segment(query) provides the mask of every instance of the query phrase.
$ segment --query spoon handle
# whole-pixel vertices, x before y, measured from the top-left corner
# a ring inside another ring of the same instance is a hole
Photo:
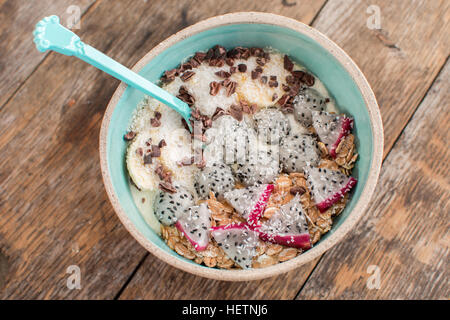
[[[74,33],[60,24],[57,16],[53,15],[45,18],[38,22],[33,33],[36,46],[39,51],[44,52],[47,50],[52,50],[68,56],[74,56],[88,63],[156,99],[172,108],[182,116],[190,126],[190,117],[191,111],[187,103],[184,102],[151,82],[140,75],[136,73],[94,48],[82,42],[80,38]]]

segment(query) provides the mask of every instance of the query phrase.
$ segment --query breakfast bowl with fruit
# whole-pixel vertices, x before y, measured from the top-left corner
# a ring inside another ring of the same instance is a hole
[[[189,105],[191,112],[189,123],[170,107],[122,83],[114,94],[105,112],[100,135],[100,159],[106,191],[120,220],[138,242],[154,255],[171,265],[188,272],[213,279],[237,281],[260,279],[287,272],[316,258],[345,237],[364,212],[373,193],[380,170],[383,150],[383,132],[379,110],[372,90],[358,67],[337,45],[314,29],[292,19],[267,13],[243,12],[211,18],[180,31],[155,47],[135,65],[134,70]]]

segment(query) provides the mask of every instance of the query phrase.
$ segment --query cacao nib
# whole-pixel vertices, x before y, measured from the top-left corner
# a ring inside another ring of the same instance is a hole
[[[243,118],[243,114],[242,107],[238,106],[233,104],[232,106],[231,104],[229,111],[231,116],[237,120],[237,121],[241,121]]]
[[[286,69],[288,71],[292,71],[294,66],[293,62],[290,59],[286,54],[284,57],[284,69]]]
[[[234,59],[230,58],[226,58],[225,61],[226,64],[231,67],[234,65]]]
[[[193,59],[195,59],[200,65],[203,62],[207,54],[203,52],[196,52]]]
[[[251,78],[254,80],[258,79],[260,77],[261,73],[256,71],[257,70],[255,70],[251,72]]]
[[[126,141],[130,141],[134,139],[136,135],[136,133],[132,131],[127,132],[124,136],[124,138]]]
[[[212,124],[212,120],[209,118],[207,118],[203,120],[203,125],[205,129],[211,128]]]
[[[223,109],[218,107],[219,108],[216,108],[214,115],[213,113],[212,119],[213,121],[220,117],[221,116],[229,114],[228,112]]]
[[[172,193],[172,194],[177,192],[177,190],[175,189],[171,183],[165,182],[160,182],[159,184],[159,188],[163,191],[167,192]]]
[[[237,85],[237,83],[233,81],[231,81],[226,87],[226,96],[228,97],[235,93]]]
[[[251,114],[255,114],[258,110],[258,108],[256,104],[251,104],[250,107]]]
[[[216,59],[219,58],[225,58],[226,56],[227,51],[226,50],[223,46],[217,45],[213,47],[214,51],[214,56]]]
[[[160,157],[161,155],[161,151],[159,147],[160,146],[154,145],[153,144],[151,149],[150,156],[153,157]]]
[[[148,164],[152,164],[152,158],[151,154],[148,154],[144,155],[144,157],[143,162],[144,160],[144,165]]]
[[[159,148],[163,148],[163,147],[167,146],[167,144],[165,140],[163,139],[159,142],[158,146]]]
[[[174,80],[177,74],[177,70],[176,69],[172,69],[172,70],[165,71],[163,76],[161,77],[161,81],[164,83],[169,83]]]
[[[200,112],[197,108],[192,108],[191,113],[191,117],[196,120],[202,120],[202,116]]]
[[[210,83],[210,95],[214,96],[218,94],[219,90],[220,90],[221,84],[218,82],[213,81],[213,82]]]
[[[262,76],[260,81],[262,82],[260,83],[267,84],[268,80],[267,76]]]
[[[277,102],[277,104],[283,107],[287,102],[290,97],[290,95],[288,94],[284,94]]]
[[[247,60],[250,56],[250,50],[247,48],[242,48],[240,49],[241,53],[241,58],[245,60]]]
[[[224,78],[228,78],[232,75],[231,74],[225,71],[221,70],[217,72],[215,72],[215,76],[216,74],[219,77]]]
[[[187,71],[183,73],[180,77],[183,82],[184,82],[188,81],[191,77],[195,75],[195,72],[191,71]]]
[[[239,72],[246,72],[247,70],[247,65],[245,64],[239,64],[238,67]]]
[[[198,68],[196,67],[200,66],[200,62],[195,59],[195,56],[193,59],[192,57],[189,61],[190,65],[194,68]]]
[[[264,66],[266,62],[264,58],[256,58],[256,63],[260,66]]]
[[[249,105],[246,101],[242,100],[240,100],[240,105],[242,109],[243,112],[249,114],[251,114],[252,113]]]
[[[271,87],[278,87],[278,82],[275,80],[270,80],[268,84],[270,88]]]
[[[297,71],[293,71],[291,72],[294,77],[295,78],[301,80],[302,80],[305,74],[306,73],[300,70],[295,70]]]
[[[310,87],[314,85],[315,81],[315,80],[314,76],[308,73],[305,73],[304,77],[303,75],[303,80],[306,85]]]
[[[151,118],[153,119],[150,119],[151,126],[154,127],[159,127],[161,125],[161,121],[155,118]]]

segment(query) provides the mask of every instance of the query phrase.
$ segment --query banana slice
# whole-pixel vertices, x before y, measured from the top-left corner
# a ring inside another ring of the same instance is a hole
[[[154,158],[151,164],[144,164],[144,155],[146,150],[149,149],[147,142],[151,141],[151,136],[150,132],[139,132],[128,148],[126,158],[127,167],[129,175],[136,186],[141,190],[153,190],[157,188],[157,179],[154,172],[156,167],[157,162]]]

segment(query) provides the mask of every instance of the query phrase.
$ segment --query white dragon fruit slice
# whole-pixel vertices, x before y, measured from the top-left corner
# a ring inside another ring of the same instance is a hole
[[[205,250],[209,243],[210,236],[211,220],[211,214],[209,209],[206,203],[196,206],[191,207],[184,211],[182,215],[179,216],[176,225],[177,229],[187,238],[197,251]]]
[[[259,228],[259,236],[261,240],[270,242],[286,246],[298,248],[306,250],[311,247],[310,235],[308,230],[308,226],[303,208],[300,202],[300,196],[297,194],[290,202],[280,207],[278,211],[274,213],[270,219]]]
[[[339,171],[324,168],[308,167],[304,169],[304,171],[307,177],[307,182],[317,207],[320,212],[324,212],[339,200],[356,185],[357,181],[355,178],[346,175]]]
[[[253,208],[255,206],[263,191],[266,189],[267,185],[263,184],[264,185],[256,185],[251,187],[239,189],[235,189],[228,191],[224,193],[224,198],[243,218],[247,219],[249,214]]]
[[[239,126],[235,130],[232,135],[224,136],[224,159],[225,163],[230,165],[235,164],[244,164],[249,158],[249,151],[251,146],[255,144],[257,140],[257,136],[255,130],[247,125],[245,121],[241,121]]]
[[[302,169],[307,165],[318,165],[320,158],[320,153],[315,139],[311,135],[301,134],[302,135],[295,134],[286,136],[282,141],[280,145],[280,158],[283,169],[288,173],[295,172],[302,172]]]
[[[247,186],[250,186],[256,184],[264,184],[273,182],[278,176],[280,172],[279,153],[278,145],[268,145],[260,143],[251,147],[252,150],[247,161],[243,164],[239,164],[236,168],[235,172],[240,181]]]
[[[231,259],[244,269],[248,269],[252,267],[252,260],[256,253],[256,248],[258,245],[258,233],[250,229],[247,224],[242,223],[240,224],[233,224],[212,228],[212,235],[217,243]]]
[[[195,177],[195,181],[194,186],[196,189],[199,196],[203,199],[209,198],[209,192],[212,191],[217,198],[223,198],[223,194],[228,191],[234,188],[235,184],[235,180],[230,167],[220,162],[216,162],[207,166],[197,173]]]
[[[230,165],[235,163],[242,164],[245,162],[248,157],[250,146],[256,143],[257,138],[255,130],[247,124],[245,120],[239,122],[229,115],[225,115],[213,122],[213,127],[205,131],[206,143],[204,151],[204,157],[207,164],[215,162],[223,162]]]
[[[294,99],[293,105],[294,107],[294,116],[303,126],[307,127],[311,126],[312,122],[312,111],[323,111],[326,109],[326,105],[325,98],[320,95],[319,92],[314,89],[310,88],[304,88]]]
[[[349,134],[353,127],[353,119],[348,117],[329,113],[321,111],[319,112],[312,112],[313,126],[320,140],[324,143],[328,150],[331,156],[334,158],[336,157],[336,149],[343,138],[344,138]]]
[[[168,192],[160,191],[156,198],[154,202],[154,211],[156,216],[161,223],[165,225],[172,225],[176,222],[178,218],[185,210],[194,205],[194,197],[190,191],[183,187],[177,184],[173,184],[177,192],[172,194]]]
[[[258,112],[253,117],[258,135],[259,140],[269,144],[278,144],[282,138],[289,134],[290,130],[290,125],[288,120],[284,114],[277,108],[265,108]]]

